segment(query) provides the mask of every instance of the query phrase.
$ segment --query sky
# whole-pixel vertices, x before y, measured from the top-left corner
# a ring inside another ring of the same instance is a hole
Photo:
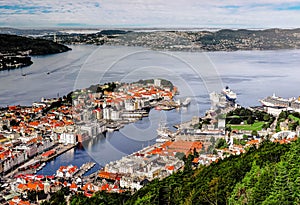
[[[0,27],[33,28],[67,27],[78,28],[149,28],[157,27],[168,28],[275,28],[293,28],[300,27],[300,1],[290,0],[203,0],[0,0]]]

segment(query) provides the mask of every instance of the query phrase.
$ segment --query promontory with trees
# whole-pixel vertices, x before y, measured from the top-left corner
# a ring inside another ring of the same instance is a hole
[[[43,39],[38,39],[20,36],[4,34],[0,34],[0,70],[5,70],[19,68],[31,65],[32,63],[30,55],[43,55],[59,53],[64,52],[71,50],[70,48],[64,45],[51,41]]]

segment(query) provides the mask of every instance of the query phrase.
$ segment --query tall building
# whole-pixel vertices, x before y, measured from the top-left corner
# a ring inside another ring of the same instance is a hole
[[[160,87],[161,85],[161,80],[159,79],[154,79],[154,84],[156,87]]]

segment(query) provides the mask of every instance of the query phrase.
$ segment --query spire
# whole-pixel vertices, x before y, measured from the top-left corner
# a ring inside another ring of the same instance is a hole
[[[53,41],[56,43],[57,42],[56,33],[54,33],[53,37]]]

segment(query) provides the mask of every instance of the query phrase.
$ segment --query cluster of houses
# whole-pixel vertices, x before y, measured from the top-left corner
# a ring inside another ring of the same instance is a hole
[[[105,166],[104,170],[99,172],[99,176],[102,178],[119,180],[120,187],[133,190],[138,190],[142,187],[148,182],[156,178],[162,179],[183,168],[184,162],[175,154],[180,153],[187,156],[195,150],[198,152],[202,149],[202,142],[176,141],[168,141],[163,143],[158,143],[152,146],[147,147],[138,152],[132,154],[121,159],[117,161],[111,162]]]
[[[101,120],[101,119],[114,121],[123,120],[129,120],[133,118],[138,118],[143,117],[139,111],[152,107],[152,101],[165,100],[171,100],[177,91],[176,87],[171,88],[167,86],[161,86],[161,80],[157,79],[152,83],[143,84],[139,83],[126,83],[118,84],[117,88],[112,91],[106,91],[107,85],[98,86],[105,92],[94,92],[88,89],[83,89],[80,91],[73,92],[77,97],[73,99],[73,103],[75,111],[78,111],[78,115],[75,116],[77,120],[85,122],[96,119]]]
[[[93,92],[88,89],[74,92],[75,97],[71,105],[61,104],[54,108],[50,105],[65,99],[50,99],[35,103],[31,107],[9,106],[0,110],[0,173],[6,174],[14,169],[27,168],[27,161],[37,156],[41,159],[57,154],[55,149],[58,144],[75,144],[104,131],[118,123],[129,123],[135,119],[143,117],[147,111],[143,112],[144,109],[154,107],[156,103],[162,100],[170,101],[176,93],[176,89],[162,86],[161,81],[156,79],[151,83],[146,84],[138,83],[128,83],[117,84],[117,88],[113,91],[106,91],[107,84],[98,87],[105,92]],[[195,167],[199,165],[208,165],[230,155],[238,155],[245,152],[247,146],[259,146],[262,139],[258,137],[249,138],[244,145],[234,143],[234,141],[243,139],[245,132],[233,131],[228,134],[225,130],[225,119],[217,119],[207,114],[207,118],[212,117],[210,123],[203,124],[201,129],[196,127],[200,122],[198,117],[193,118],[191,122],[181,124],[172,141],[164,141],[145,148],[137,152],[105,165],[104,169],[100,170],[93,181],[85,181],[75,174],[80,170],[75,166],[61,166],[57,171],[55,176],[47,176],[28,174],[18,175],[9,186],[16,196],[10,196],[10,204],[25,204],[29,202],[20,200],[30,191],[42,191],[36,201],[45,200],[53,193],[65,187],[74,193],[81,192],[87,197],[91,197],[93,193],[98,191],[119,192],[126,190],[138,190],[150,181],[156,178],[162,179],[183,168],[184,164],[182,157],[190,154],[199,153],[192,162]],[[284,129],[285,124],[281,123],[282,131],[273,135],[271,141],[282,143],[288,143],[297,139],[298,134]],[[207,147],[211,138],[218,139],[224,139],[229,146],[225,148],[216,149],[215,153],[205,154],[204,144]],[[30,165],[35,166],[32,162]]]
[[[156,79],[154,83],[146,84],[135,83],[129,84],[124,83],[119,86],[116,91],[100,93],[91,93],[90,90],[82,90],[73,101],[71,106],[63,103],[56,107],[51,107],[52,103],[56,103],[67,100],[64,98],[42,99],[41,102],[33,103],[32,107],[12,106],[0,109],[0,173],[6,173],[14,168],[21,165],[29,159],[50,149],[58,143],[65,144],[75,144],[107,130],[107,122],[119,121],[128,123],[133,119],[139,119],[148,113],[140,111],[144,108],[149,108],[152,101],[162,99],[168,100],[172,99],[177,89],[167,87],[163,87],[160,80]],[[104,89],[108,85],[103,85],[100,89]]]
[[[57,143],[61,142],[60,137],[70,129],[74,129],[74,124],[72,120],[71,108],[67,106],[61,106],[46,113],[43,112],[46,107],[50,105],[49,101],[38,103],[34,103],[32,107],[13,106],[9,106],[6,108],[2,108],[0,112],[0,173],[6,173],[13,169],[23,164],[30,159],[47,151],[54,147]]]

